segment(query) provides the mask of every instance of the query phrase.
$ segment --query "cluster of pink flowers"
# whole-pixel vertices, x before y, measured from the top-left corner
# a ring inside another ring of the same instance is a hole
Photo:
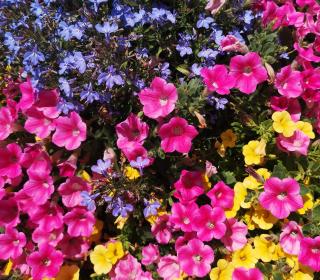
[[[60,116],[57,106],[59,99],[59,94],[57,90],[42,90],[38,92],[32,87],[31,83],[28,79],[26,82],[18,83],[11,82],[4,91],[7,105],[0,109],[1,146],[0,151],[0,226],[4,228],[4,233],[0,234],[0,260],[12,260],[13,268],[19,269],[23,274],[30,275],[36,280],[56,276],[65,259],[77,259],[83,257],[89,249],[89,243],[88,238],[91,234],[95,221],[94,215],[81,205],[80,191],[90,191],[91,187],[82,179],[76,176],[76,153],[65,160],[48,153],[44,142],[35,142],[32,136],[30,142],[12,142],[6,138],[11,134],[17,132],[28,132],[39,138],[46,138],[50,141],[50,135],[53,130],[52,141],[56,146],[72,150],[76,149],[86,137],[86,125],[77,113],[71,112],[69,116]],[[58,201],[62,196],[62,204]],[[63,154],[58,149],[57,153]]]

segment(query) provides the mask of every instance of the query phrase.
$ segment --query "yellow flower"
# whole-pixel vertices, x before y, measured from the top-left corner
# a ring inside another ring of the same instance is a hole
[[[272,240],[270,235],[264,234],[261,235],[254,238],[254,243],[256,255],[264,262],[276,261],[278,258],[276,247],[276,243],[275,245]]]
[[[252,215],[254,211],[254,209],[252,208],[246,212],[243,217],[243,219],[246,224],[248,228],[248,230],[254,230],[256,228],[256,224],[254,223],[252,219]]]
[[[90,260],[93,265],[94,265],[94,269],[95,273],[99,275],[102,274],[106,274],[111,271],[112,267],[112,263],[110,259],[108,257],[108,251],[106,247],[102,245],[96,245],[94,249],[90,254]]]
[[[226,216],[227,218],[231,218],[236,216],[237,212],[240,208],[240,204],[244,201],[247,194],[247,190],[243,184],[244,183],[238,182],[237,182],[234,187],[234,203],[232,209],[228,210],[225,211]]]
[[[63,265],[60,270],[58,274],[55,279],[58,280],[79,280],[79,274],[80,270],[78,266],[74,265]]]
[[[151,224],[152,225],[156,222],[157,218],[165,214],[169,214],[164,210],[159,208],[157,211],[157,215],[152,215],[145,219]]]
[[[313,195],[310,193],[308,193],[302,196],[304,204],[302,209],[301,207],[297,212],[302,215],[306,213],[309,210],[313,208],[314,204],[313,199]]]
[[[226,149],[226,148],[223,144],[218,141],[216,141],[214,146],[217,150],[218,154],[222,157],[225,157]]]
[[[236,144],[237,137],[231,129],[229,129],[221,133],[220,137],[225,148],[231,147],[230,148],[236,147],[235,146],[235,142]]]
[[[210,273],[210,280],[231,280],[232,278],[232,274],[234,269],[234,265],[224,259],[220,259],[217,263],[217,267],[213,268]]]
[[[313,273],[311,269],[300,264],[299,266],[299,270],[294,272],[293,279],[294,280],[310,280],[314,279],[314,277]]]
[[[91,178],[89,174],[84,170],[83,169],[80,173],[81,178],[86,181],[89,182],[91,181]]]
[[[138,170],[134,168],[133,168],[130,166],[126,166],[124,172],[125,176],[130,180],[134,180],[140,177],[140,174]]]
[[[255,254],[255,251],[250,244],[246,244],[242,249],[234,252],[232,258],[232,262],[235,267],[241,267],[250,268],[254,268],[256,263],[258,262],[258,260]]]
[[[97,219],[95,225],[94,225],[92,233],[89,239],[92,242],[94,242],[98,243],[98,241],[99,241],[101,237],[101,233],[103,226],[103,222],[101,220]]]
[[[315,135],[313,131],[312,125],[310,123],[302,121],[298,121],[296,124],[296,128],[301,131],[311,139],[314,139],[315,137]]]
[[[255,171],[265,180],[269,178],[270,178],[271,174],[268,169],[264,168],[259,168],[259,169]]]
[[[296,129],[296,125],[292,120],[290,114],[286,111],[280,111],[282,112],[277,112],[273,113],[272,118],[274,122],[273,123],[273,128],[276,132],[281,133],[286,137],[291,137]]]
[[[264,209],[259,205],[257,205],[254,210],[252,217],[253,222],[261,229],[267,230],[272,228],[275,223],[277,222],[277,218],[273,216],[270,212]]]
[[[9,276],[12,269],[13,264],[11,260],[9,260],[5,266],[3,272],[1,273],[5,276]]]
[[[126,217],[122,217],[121,215],[119,216],[118,216],[114,223],[117,227],[117,229],[121,229],[119,230],[123,229],[124,226],[128,218],[128,216]]]
[[[260,164],[261,163],[263,158],[266,154],[265,152],[266,144],[265,140],[261,139],[263,140],[258,141],[254,140],[253,141],[249,141],[249,143],[243,147],[243,152],[242,152],[245,158],[245,163],[248,165],[256,164]]]
[[[107,251],[106,255],[109,260],[110,260],[112,264],[114,264],[125,255],[124,254],[122,243],[120,241],[116,241],[114,242],[108,242],[107,246],[106,247]]]
[[[204,172],[202,175],[202,179],[205,191],[207,191],[211,188],[211,184],[208,177]]]

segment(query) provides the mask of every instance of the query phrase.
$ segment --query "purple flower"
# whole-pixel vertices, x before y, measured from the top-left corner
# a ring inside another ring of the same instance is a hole
[[[118,198],[112,199],[107,208],[111,211],[112,209],[112,214],[114,217],[118,217],[120,214],[122,217],[126,217],[128,216],[128,212],[132,212],[134,209],[132,205],[123,201],[121,197],[116,197]]]
[[[108,0],[89,0],[92,4],[93,2],[93,7],[95,12],[99,11],[98,10],[99,3],[100,4],[106,2],[108,2]]]
[[[151,202],[146,200],[147,199],[144,199],[144,203],[145,207],[143,211],[144,215],[146,218],[150,216],[153,216],[157,214],[157,209],[159,209],[161,205],[160,204],[158,201]]]
[[[28,52],[25,53],[23,61],[23,64],[26,65],[30,64],[34,66],[41,62],[45,61],[45,58],[42,52],[37,51],[37,47],[34,47],[34,49],[32,51]]]
[[[215,106],[216,109],[219,110],[224,110],[225,108],[225,106],[228,102],[229,101],[225,98],[218,98],[213,96],[209,96],[208,99],[209,104]]]
[[[117,72],[116,68],[112,65],[108,67],[106,72],[102,72],[98,77],[98,83],[99,85],[105,82],[107,88],[109,89],[113,88],[114,85],[123,85],[124,83],[124,81],[121,75],[119,74],[117,74]]]
[[[106,160],[99,159],[97,162],[97,165],[93,165],[91,168],[92,171],[102,175],[107,176],[107,171],[111,166],[111,161],[110,159]]]
[[[73,94],[69,83],[68,80],[63,77],[60,77],[58,81],[59,81],[59,85],[60,89],[64,92],[67,97],[73,97]]]
[[[140,174],[143,174],[143,168],[144,168],[150,164],[150,159],[148,158],[144,158],[140,156],[139,156],[134,160],[130,161],[130,165],[135,168],[138,168],[140,172]]]
[[[215,59],[216,57],[219,53],[218,51],[215,51],[209,48],[210,49],[203,49],[198,53],[198,57],[208,58]]]
[[[80,100],[86,100],[86,103],[91,103],[100,99],[100,96],[98,92],[94,91],[93,91],[92,87],[92,83],[90,83],[84,86],[86,87],[81,91],[80,96]]]
[[[90,195],[87,191],[82,191],[80,194],[82,198],[81,205],[86,207],[89,211],[95,211],[96,207],[95,203],[95,199],[99,196],[98,192],[97,194]]]
[[[214,21],[212,17],[205,17],[205,15],[204,14],[200,14],[199,19],[196,24],[197,28],[201,28],[202,27],[206,29],[209,29],[211,23],[215,22]]]
[[[96,24],[95,27],[98,32],[101,33],[106,34],[104,35],[108,36],[112,33],[116,32],[118,29],[118,25],[115,23],[110,24],[109,22],[105,22],[101,25],[102,24]]]
[[[66,71],[70,69],[76,69],[82,74],[85,72],[86,68],[86,63],[84,58],[81,52],[75,51],[77,52],[73,52],[73,54],[70,54],[66,57],[64,59],[59,65],[60,70],[59,71],[60,76],[62,74]]]

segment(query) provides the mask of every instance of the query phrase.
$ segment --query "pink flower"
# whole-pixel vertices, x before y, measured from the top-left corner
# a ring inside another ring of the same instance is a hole
[[[282,68],[281,70],[276,76],[275,82],[275,86],[280,94],[289,98],[294,98],[298,97],[303,93],[301,81],[302,77],[300,72],[292,70],[291,66],[289,65],[287,66]]]
[[[210,246],[204,244],[201,240],[195,238],[189,241],[187,245],[181,247],[177,252],[179,264],[180,264],[181,268],[187,275],[191,276],[202,277],[206,276],[209,272],[211,268],[211,264],[214,260],[214,253]]]
[[[95,218],[93,214],[89,211],[83,208],[73,208],[72,210],[65,215],[63,219],[64,223],[68,226],[68,230],[67,231],[70,236],[75,237],[79,236],[88,237],[90,236],[93,230],[93,227],[95,223]]]
[[[192,139],[196,137],[198,133],[194,126],[188,124],[186,120],[182,118],[178,117],[172,117],[168,123],[162,125],[159,130],[159,135],[161,138],[161,148],[166,152],[172,152],[176,151],[182,153],[187,153],[190,151],[192,143]]]
[[[28,209],[28,213],[30,217],[30,220],[36,224],[43,230],[49,232],[53,230],[54,229],[60,229],[63,225],[63,212],[61,208],[56,204],[48,201],[48,202],[43,205],[36,207],[33,208],[35,209]]]
[[[201,172],[196,171],[192,172],[193,171],[182,170],[179,180],[174,184],[176,191],[173,195],[177,198],[182,202],[189,202],[193,201],[199,196],[204,193],[204,189],[203,180]]]
[[[141,263],[146,266],[158,261],[158,260],[160,256],[158,246],[154,244],[150,244],[148,245],[143,247],[142,252],[142,258]]]
[[[178,251],[180,247],[181,247],[185,245],[192,239],[197,238],[197,233],[194,231],[190,232],[185,232],[184,235],[180,236],[175,240],[175,244],[174,244],[176,252],[177,251]]]
[[[30,109],[26,112],[28,117],[25,123],[24,127],[29,133],[33,133],[38,137],[42,139],[48,137],[52,131],[56,128],[56,126],[52,119],[51,119],[47,117],[40,111],[34,108]]]
[[[298,52],[300,57],[307,61],[312,62],[320,62],[320,57],[315,55],[314,52],[313,48],[313,44],[309,45],[310,46],[306,48],[300,47],[300,45],[296,42],[295,44],[294,42],[294,47]]]
[[[310,142],[310,138],[302,132],[300,130],[296,130],[292,136],[290,137],[284,137],[283,135],[279,135],[276,139],[276,142],[280,149],[286,151],[290,152],[294,152],[298,154],[307,155]]]
[[[8,144],[5,148],[0,148],[0,176],[6,176],[10,178],[14,178],[19,176],[22,172],[20,164],[20,161],[22,153],[20,146],[15,143],[10,143],[12,144]]]
[[[244,54],[248,52],[249,51],[247,46],[239,41],[235,36],[231,35],[228,35],[222,39],[220,43],[220,47],[222,51],[229,52],[233,51],[235,52],[239,52]]]
[[[0,259],[5,260],[11,259],[15,259],[21,255],[23,251],[23,249],[26,244],[26,237],[24,233],[20,232],[13,228],[7,228],[4,234],[0,234]]]
[[[264,192],[261,193],[259,197],[259,201],[262,207],[270,211],[272,215],[280,219],[287,218],[291,212],[293,212],[303,207],[303,202],[302,198],[300,194],[300,187],[297,181],[291,178],[280,179],[276,177],[271,177],[265,181],[264,188]]]
[[[300,119],[301,113],[301,107],[299,102],[298,99],[292,98],[288,98],[284,96],[279,97],[273,96],[272,96],[270,100],[271,105],[270,103],[272,109],[275,111],[283,111],[285,110],[289,112],[293,121],[297,121]],[[302,96],[303,97],[306,92],[306,90]],[[320,99],[320,95],[319,93],[319,97]]]
[[[224,222],[226,219],[225,214],[222,208],[218,207],[213,208],[208,205],[204,205],[199,208],[194,218],[194,224],[193,229],[197,232],[197,236],[200,240],[205,241],[210,241],[214,238],[219,240],[225,234],[226,230],[226,226]]]
[[[229,209],[233,207],[234,199],[234,190],[232,189],[222,181],[219,181],[207,194],[207,195],[211,200],[211,205],[214,207],[220,207],[224,209]]]
[[[31,108],[35,101],[35,91],[32,86],[31,81],[29,78],[26,82],[20,84],[19,89],[20,87],[21,94],[21,98],[18,104],[18,108],[20,108],[23,112],[30,108]]]
[[[57,107],[59,100],[59,94],[57,90],[55,89],[51,89],[53,90],[41,90],[38,95],[38,98],[34,105],[35,108],[43,113],[47,118],[54,119],[58,117],[60,113]]]
[[[27,258],[27,263],[31,268],[31,275],[34,280],[41,280],[45,277],[52,278],[50,277],[55,277],[58,273],[63,262],[63,257],[61,252],[54,249],[55,248],[45,243],[39,246],[39,251],[34,252],[30,254]]]
[[[302,75],[302,80],[303,88],[305,89],[309,89],[318,90],[320,87],[320,68],[313,68],[311,69],[307,69],[301,73]]]
[[[320,271],[320,236],[314,237],[316,238],[305,237],[301,240],[300,247],[300,251],[298,257],[299,262],[304,265],[309,267],[313,270],[317,272]]]
[[[172,255],[168,255],[161,257],[159,262],[157,271],[160,277],[164,279],[165,280],[174,280],[179,279],[181,275],[181,271],[179,263],[177,257]]]
[[[183,204],[181,203],[174,203],[172,206],[171,210],[172,212],[170,218],[171,223],[173,224],[175,228],[180,229],[184,232],[189,232],[193,231],[193,227],[195,219],[195,215],[198,209],[198,207],[196,203]]]
[[[235,83],[235,79],[231,76],[228,73],[228,71],[225,65],[216,65],[212,68],[202,68],[200,72],[206,86],[209,91],[212,92],[216,91],[218,94],[225,95],[230,93],[230,89],[234,87]]]
[[[88,251],[90,246],[88,242],[88,239],[83,238],[82,236],[76,237],[72,237],[67,234],[64,234],[63,239],[59,242],[58,246],[61,250],[63,254],[64,258],[73,259],[79,259],[84,257]]]
[[[155,237],[158,243],[163,244],[168,244],[172,236],[172,228],[171,223],[169,220],[169,215],[165,214],[160,216],[159,216],[156,221],[155,224],[152,225],[151,231],[152,233]]]
[[[55,229],[52,230],[48,232],[38,227],[33,231],[32,236],[32,241],[38,244],[41,244],[46,243],[54,247],[56,246],[63,237],[63,228]]]
[[[220,239],[228,250],[233,252],[234,251],[242,249],[246,244],[247,240],[246,236],[248,232],[247,226],[242,222],[237,221],[235,218],[231,218],[226,220],[226,231],[225,236]]]
[[[233,272],[232,276],[232,280],[262,280],[264,279],[263,275],[259,269],[255,268],[248,269],[241,267],[240,268],[236,268]]]
[[[153,79],[150,88],[145,88],[139,93],[139,97],[140,101],[143,106],[143,111],[146,116],[150,118],[156,119],[160,117],[165,117],[173,111],[175,107],[175,104],[178,98],[177,90],[175,86],[171,83],[167,83],[164,79],[157,77]]]
[[[212,15],[215,15],[221,8],[224,5],[225,1],[226,0],[209,0],[209,1],[206,6],[205,9],[211,12]]]
[[[29,195],[32,199],[33,203],[37,205],[41,205],[47,202],[54,190],[53,180],[51,176],[50,176],[45,173],[31,173],[29,177],[29,180],[24,184],[23,189],[27,195]]]
[[[286,224],[285,224],[280,235],[280,244],[284,252],[288,254],[294,255],[298,255],[300,251],[300,243],[303,237],[302,228],[294,221],[290,221]]]
[[[64,147],[68,150],[73,150],[79,147],[82,141],[86,140],[86,124],[82,120],[80,116],[75,112],[71,112],[69,117],[60,117],[55,120],[56,130],[52,137],[52,142],[60,147]]]
[[[118,138],[117,142],[117,146],[121,149],[125,147],[128,143],[129,142],[137,142],[143,144],[143,141],[147,138],[149,130],[149,126],[144,122],[141,121],[139,117],[131,113],[130,114],[126,120],[116,125],[116,131]]]
[[[75,172],[77,168],[77,156],[73,154],[66,160],[56,165],[59,169],[59,175],[62,177],[70,177],[74,176]]]
[[[0,108],[0,140],[4,140],[13,132],[14,126],[14,122],[15,120],[10,111],[7,107],[4,107]]]
[[[262,65],[260,56],[256,53],[250,52],[245,55],[238,55],[231,58],[230,65],[230,74],[236,81],[235,87],[241,91],[246,94],[250,94],[254,92],[258,84],[262,82],[267,80],[268,75],[266,70]]]
[[[140,279],[140,277],[143,272],[141,266],[141,265],[137,260],[137,259],[130,254],[128,254],[125,258],[121,259],[117,264],[114,271],[115,276],[110,278],[112,279],[110,280],[135,280]]]
[[[89,185],[82,179],[79,177],[73,176],[75,177],[68,178],[66,182],[60,185],[58,189],[59,192],[62,197],[62,201],[65,206],[72,208],[70,207],[80,206],[83,199],[81,195],[82,190],[83,191],[90,191],[91,189]]]
[[[18,204],[15,198],[8,198],[10,199],[6,199],[0,200],[0,226],[11,227],[15,226],[20,222],[19,217],[19,209]]]

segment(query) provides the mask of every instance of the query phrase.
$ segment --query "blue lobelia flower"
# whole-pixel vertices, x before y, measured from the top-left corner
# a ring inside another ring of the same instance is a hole
[[[89,211],[95,211],[96,207],[95,200],[99,195],[99,193],[91,195],[86,191],[82,191],[80,194],[82,198],[82,201],[80,203],[81,205],[86,207]]]
[[[107,68],[106,72],[102,72],[98,77],[98,83],[99,85],[103,83],[103,82],[105,83],[107,88],[109,89],[113,88],[114,85],[123,85],[124,83],[124,81],[121,75],[119,74],[118,73],[116,69],[113,65],[112,65]]]
[[[45,60],[44,54],[39,51],[37,51],[37,47],[33,47],[35,48],[31,51],[25,53],[24,55],[23,64],[26,65],[30,64],[32,65],[36,65],[40,62],[46,61]]]
[[[145,217],[153,216],[157,214],[157,210],[159,209],[161,205],[160,205],[159,201],[157,201],[151,202],[145,199],[144,198],[144,203],[145,207],[143,211]]]
[[[106,160],[99,159],[97,162],[97,165],[93,165],[91,168],[92,171],[102,175],[107,176],[107,171],[110,167],[111,165],[111,161],[110,159]]]
[[[92,87],[92,83],[88,83],[90,84],[86,84],[83,90],[81,91],[80,96],[81,101],[84,100],[86,100],[86,103],[91,103],[100,99],[100,96],[98,92],[94,91],[93,91]]]
[[[209,29],[211,23],[212,24],[214,21],[215,20],[211,17],[205,17],[205,15],[204,14],[200,14],[199,17],[199,19],[196,24],[197,28],[202,28],[202,27],[206,29]]]
[[[143,173],[143,168],[144,168],[150,164],[150,159],[148,158],[144,158],[140,156],[139,156],[134,160],[130,161],[130,165],[135,168],[138,168],[140,172],[141,176]]]
[[[128,212],[132,212],[134,209],[133,205],[130,204],[125,202],[121,197],[116,197],[118,198],[112,199],[112,200],[108,207],[109,210],[112,210],[112,214],[114,217],[118,217],[120,214],[122,217],[126,217],[128,216]]]

